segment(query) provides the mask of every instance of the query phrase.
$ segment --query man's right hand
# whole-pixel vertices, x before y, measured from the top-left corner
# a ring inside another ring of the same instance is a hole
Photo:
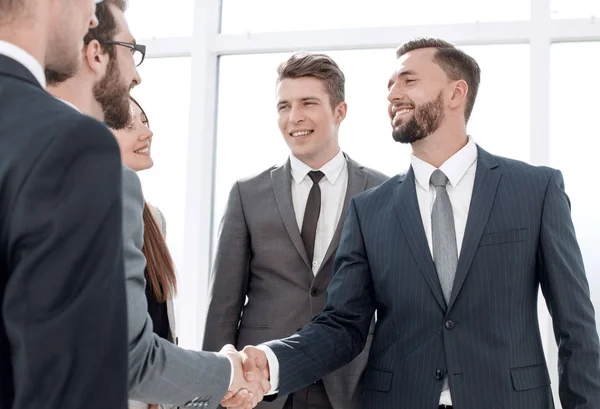
[[[241,353],[246,356],[243,363],[244,376],[247,381],[252,382],[257,378],[260,379],[270,379],[270,373],[267,356],[266,356],[265,352],[254,346],[246,346]]]
[[[268,379],[268,370],[253,374],[249,379],[244,376],[243,363],[249,360],[245,353],[239,352],[231,345],[226,345],[220,352],[228,357],[233,364],[234,368],[233,380],[227,393],[221,402],[222,406],[230,408],[249,409],[254,408],[263,398],[264,394],[270,390],[270,385]]]

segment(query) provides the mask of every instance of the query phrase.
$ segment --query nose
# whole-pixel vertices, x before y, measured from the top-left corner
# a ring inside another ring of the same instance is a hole
[[[387,100],[391,103],[393,103],[398,100],[401,100],[402,98],[403,91],[401,86],[396,86],[398,85],[394,84],[389,88]]]
[[[304,118],[303,112],[302,111],[296,104],[292,104],[292,106],[290,110],[289,122],[293,123],[297,123],[301,122]]]
[[[153,132],[150,128],[146,127],[143,128],[145,128],[143,133],[141,135],[140,140],[145,141],[151,139],[153,136]]]
[[[142,80],[141,77],[138,72],[137,67],[133,70],[135,70],[134,75],[132,82],[131,88],[132,88],[140,84]]]

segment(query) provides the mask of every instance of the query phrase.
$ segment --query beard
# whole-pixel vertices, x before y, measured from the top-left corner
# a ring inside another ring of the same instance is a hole
[[[408,144],[424,139],[438,129],[444,117],[443,106],[443,96],[441,90],[438,97],[432,101],[426,103],[413,108],[413,113],[410,119],[401,125],[395,126],[392,119],[392,125],[393,129],[392,134],[394,140],[401,143]]]
[[[130,102],[130,84],[123,84],[121,79],[119,67],[116,58],[111,58],[108,64],[105,76],[98,82],[94,86],[93,91],[94,97],[102,108],[104,115],[104,121],[107,126],[113,129],[122,129],[129,125],[131,121]]]

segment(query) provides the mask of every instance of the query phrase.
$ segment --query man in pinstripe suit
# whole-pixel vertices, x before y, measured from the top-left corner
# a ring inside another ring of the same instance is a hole
[[[420,39],[406,43],[397,51],[397,68],[388,85],[389,112],[395,140],[413,145],[412,165],[406,176],[398,176],[352,199],[335,262],[335,275],[329,287],[326,307],[307,328],[290,338],[244,349],[249,356],[245,369],[250,379],[254,369],[269,366],[272,387],[282,394],[298,389],[349,361],[360,352],[367,336],[370,320],[376,310],[378,318],[365,377],[363,408],[553,409],[554,405],[538,323],[537,300],[540,286],[552,316],[559,353],[559,394],[563,409],[600,409],[600,378],[599,343],[589,289],[570,214],[570,206],[560,171],[494,156],[479,148],[466,133],[466,124],[474,104],[480,77],[479,67],[473,59],[444,40]]]

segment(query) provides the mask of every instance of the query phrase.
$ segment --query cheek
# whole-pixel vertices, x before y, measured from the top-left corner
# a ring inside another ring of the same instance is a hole
[[[286,133],[286,137],[287,135],[286,130],[287,118],[281,115],[279,115],[278,118],[278,126],[280,130],[282,133]]]
[[[136,144],[136,140],[135,137],[128,135],[122,135],[117,137],[117,141],[123,156],[132,153]]]

